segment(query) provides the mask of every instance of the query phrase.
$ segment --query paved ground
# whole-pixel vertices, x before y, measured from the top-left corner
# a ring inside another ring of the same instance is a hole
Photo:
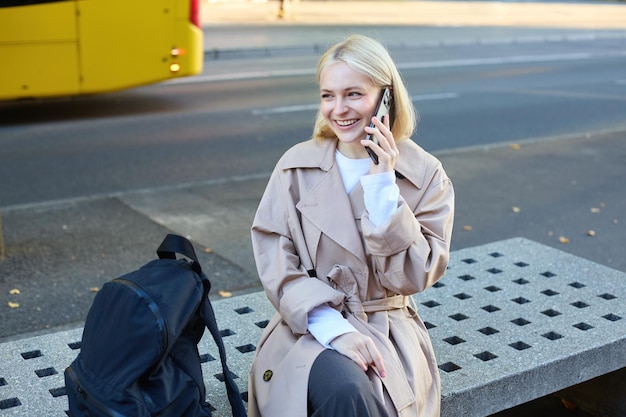
[[[624,17],[626,13],[623,4],[597,1],[581,2],[505,2],[479,1],[404,1],[400,0],[358,1],[285,0],[285,15],[282,19],[278,14],[280,1],[218,1],[206,3],[202,10],[202,20],[205,25],[251,25],[264,24],[300,26],[310,24],[341,25],[367,23],[377,25],[381,24],[435,26],[485,26],[590,29],[623,29],[625,25]]]
[[[452,1],[349,1],[286,0],[286,13],[284,19],[278,16],[280,2],[276,1],[255,1],[236,0],[207,2],[202,9],[202,20],[205,26],[205,47],[208,51],[259,48],[294,47],[316,45],[323,47],[352,32],[353,27],[374,26],[385,39],[392,43],[403,45],[495,39],[555,37],[567,35],[622,33],[626,30],[626,8],[624,4],[607,2],[563,3]]]
[[[266,178],[257,178],[225,184],[209,182],[187,187],[49,203],[23,207],[1,207],[7,258],[0,263],[0,341],[80,325],[92,300],[94,292],[105,281],[133,269],[151,259],[164,234],[172,231],[192,236],[205,269],[212,271],[215,298],[220,290],[239,294],[259,290],[248,246],[248,227]],[[612,266],[625,271],[623,256],[618,253],[626,235],[624,214],[623,183],[626,152],[625,132],[617,131],[552,140],[543,144],[526,143],[518,150],[507,146],[438,154],[455,180],[458,208],[454,247],[460,248],[515,236],[523,236],[593,260],[615,258]],[[349,33],[354,25],[376,24],[395,42],[414,43],[453,42],[510,37],[624,36],[626,25],[626,6],[617,4],[548,4],[484,2],[337,2],[305,1],[289,3],[286,18],[278,18],[278,2],[249,2],[207,3],[203,10],[207,53],[265,48],[314,48]],[[557,399],[548,398],[500,416],[581,416],[585,413],[566,411]],[[546,203],[545,217],[529,218],[519,195],[543,196]],[[559,244],[558,237],[567,234],[572,242],[566,246]],[[568,189],[574,179],[588,188]],[[478,190],[471,187],[476,178],[486,185]],[[593,194],[582,198],[583,189],[594,189]],[[498,234],[494,221],[509,234]],[[594,238],[586,235],[591,228],[598,232]],[[520,206],[520,213],[511,212],[512,206]],[[173,201],[183,201],[185,206],[173,205]],[[517,188],[522,194],[510,193]]]

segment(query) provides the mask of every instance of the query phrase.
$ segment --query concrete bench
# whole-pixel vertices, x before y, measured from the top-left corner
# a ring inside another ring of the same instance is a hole
[[[442,417],[486,416],[626,367],[626,274],[524,239],[517,238],[453,252],[448,273],[435,287],[416,297],[422,319],[427,323],[438,361],[442,380]],[[80,344],[82,328],[62,332],[4,343],[0,347],[0,416],[66,416],[67,404],[62,370],[76,357]],[[226,345],[229,365],[236,376],[243,398],[247,400],[247,374],[260,333],[275,311],[261,292],[213,302]],[[230,416],[217,351],[208,333],[200,344],[209,403],[215,408],[215,417]]]

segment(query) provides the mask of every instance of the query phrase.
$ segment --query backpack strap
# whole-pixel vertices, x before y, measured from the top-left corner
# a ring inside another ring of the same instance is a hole
[[[226,386],[228,398],[231,406],[233,417],[246,417],[247,415],[237,386],[230,371],[226,362],[226,354],[224,345],[218,328],[213,309],[207,294],[204,298],[200,308],[201,308],[201,316],[214,339],[218,347],[222,366],[224,379]]]
[[[172,234],[168,234],[160,245],[157,250],[157,254],[160,259],[176,259],[176,253],[181,254],[192,260],[192,268],[198,275],[202,275],[202,270],[193,246],[189,240],[179,235]]]
[[[227,365],[225,348],[218,327],[214,312],[208,296],[211,285],[209,280],[203,272],[199,263],[193,246],[189,240],[181,236],[173,234],[168,234],[157,250],[157,255],[162,259],[176,259],[176,253],[181,254],[192,260],[192,268],[201,278],[204,284],[204,292],[200,308],[200,315],[211,334],[218,348],[228,397],[232,412],[232,417],[247,417],[246,411],[237,386]]]

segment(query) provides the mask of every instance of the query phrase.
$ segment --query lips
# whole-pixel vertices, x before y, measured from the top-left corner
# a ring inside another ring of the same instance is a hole
[[[349,127],[355,124],[360,120],[357,119],[351,119],[347,120],[335,120],[336,123],[341,127]]]

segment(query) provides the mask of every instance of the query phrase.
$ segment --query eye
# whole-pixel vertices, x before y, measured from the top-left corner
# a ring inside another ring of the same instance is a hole
[[[353,91],[348,94],[349,97],[358,97],[362,96],[361,92]]]
[[[333,97],[332,94],[328,93],[322,93],[321,95],[321,99],[324,100],[328,100],[332,98]]]

